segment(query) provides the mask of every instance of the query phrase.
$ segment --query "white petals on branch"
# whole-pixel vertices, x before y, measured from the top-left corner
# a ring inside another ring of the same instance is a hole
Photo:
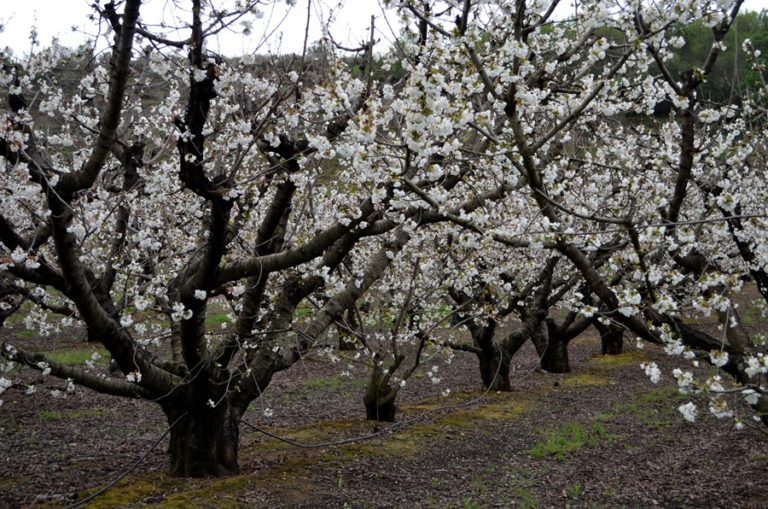
[[[697,419],[698,411],[696,406],[692,401],[687,403],[679,406],[678,410],[682,415],[685,420],[689,422],[693,422]]]
[[[173,304],[171,318],[175,321],[186,320],[192,317],[193,313],[192,310],[187,309],[182,302],[178,302]]]
[[[659,382],[661,378],[661,372],[655,362],[649,363],[642,363],[640,366],[644,371],[646,375],[650,378],[651,382],[655,384]]]
[[[768,356],[766,356],[762,353],[758,353],[757,355],[751,356],[746,357],[747,367],[745,371],[750,377],[754,377],[760,374],[764,374],[768,373]]]
[[[728,363],[729,357],[728,353],[724,351],[710,351],[710,360],[712,364],[718,367],[723,367]]]

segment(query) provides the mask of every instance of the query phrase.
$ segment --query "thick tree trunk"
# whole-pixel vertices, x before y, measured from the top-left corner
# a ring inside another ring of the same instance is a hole
[[[541,368],[551,373],[567,373],[571,371],[569,363],[568,351],[567,347],[571,337],[565,336],[559,331],[556,323],[552,320],[546,320],[547,338],[547,346],[541,358]]]
[[[165,410],[170,424],[176,422],[172,429],[169,449],[171,457],[171,474],[181,477],[219,477],[238,474],[238,460],[239,414],[234,413],[224,400],[215,408],[206,408],[190,411],[184,415],[184,410],[174,408]]]
[[[541,368],[551,373],[567,373],[571,371],[569,363],[568,351],[567,346],[567,342],[555,337],[550,336],[548,345],[541,360]]]
[[[623,340],[624,328],[611,324],[605,324],[596,319],[593,320],[593,324],[600,334],[601,340],[601,353],[604,355],[617,355],[622,353],[623,349]]]
[[[536,328],[531,336],[531,340],[534,346],[539,357],[543,357],[547,349],[548,343],[548,336],[546,323],[542,321],[537,328]]]
[[[378,364],[373,369],[364,397],[364,402],[367,419],[382,422],[394,422],[397,408],[395,403],[398,390],[392,387],[389,383],[389,377],[384,372]]]
[[[511,391],[510,376],[510,358],[502,351],[500,352],[498,348],[492,348],[496,345],[492,345],[490,351],[484,351],[478,354],[479,365],[483,387],[487,389],[498,391]]]
[[[383,422],[394,422],[396,414],[395,393],[391,392],[385,395],[380,395],[378,392],[369,397],[367,392],[364,401],[367,420]]]

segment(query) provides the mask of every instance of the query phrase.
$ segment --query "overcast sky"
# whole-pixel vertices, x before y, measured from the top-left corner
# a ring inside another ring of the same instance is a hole
[[[10,47],[18,57],[30,50],[29,36],[31,27],[36,26],[41,44],[46,47],[55,36],[63,45],[78,46],[85,38],[83,32],[94,32],[94,23],[88,21],[88,16],[92,11],[90,7],[94,0],[3,0],[4,8],[0,14],[0,22],[5,26],[0,35],[0,48]],[[256,51],[301,52],[303,42],[308,0],[297,0],[294,8],[288,9],[285,0],[276,0],[273,7],[263,7],[263,17],[253,25],[253,35],[245,37],[241,34],[222,34],[217,40],[209,41],[210,48],[229,54],[241,54]],[[312,0],[310,42],[322,37],[319,20],[332,17],[331,34],[339,43],[349,46],[358,46],[361,41],[367,38],[371,15],[376,16],[376,38],[381,41],[380,48],[393,39],[398,27],[388,25],[382,15],[382,0]],[[168,20],[172,10],[173,0],[144,0],[142,8],[144,20],[157,19],[164,14]],[[753,10],[768,9],[768,0],[745,0],[745,8]],[[272,34],[266,41],[260,36],[264,31]],[[389,16],[389,23],[396,23],[396,16]]]

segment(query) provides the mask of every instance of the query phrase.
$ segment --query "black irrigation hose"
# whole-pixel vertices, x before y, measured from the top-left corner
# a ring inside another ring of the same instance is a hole
[[[116,478],[96,492],[83,499],[76,502],[66,508],[67,509],[75,509],[81,507],[91,501],[100,496],[113,487],[132,472],[160,443],[178,422],[182,419],[187,416],[188,412],[186,412],[180,416],[164,431],[148,450],[143,453],[133,464]]]
[[[368,440],[385,434],[395,429],[403,427],[425,419],[430,414],[442,411],[470,406],[478,403],[487,396],[499,376],[501,368],[500,362],[494,377],[486,390],[479,396],[468,401],[452,405],[445,406],[425,411],[424,413],[408,420],[395,423],[385,430],[380,431],[365,435],[334,441],[312,444],[301,443],[285,437],[277,435],[243,420],[240,422],[255,431],[277,440],[299,448],[310,449],[342,445]],[[502,354],[501,348],[497,345],[500,355]]]

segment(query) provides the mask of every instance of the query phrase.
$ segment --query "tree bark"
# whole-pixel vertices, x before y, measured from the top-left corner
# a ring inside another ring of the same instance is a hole
[[[171,464],[171,474],[181,477],[221,477],[237,474],[239,470],[238,463],[239,413],[233,411],[226,401],[222,401],[214,408],[205,407],[186,412],[176,407],[164,409],[170,424],[176,423],[171,430],[170,446]]]
[[[623,353],[623,337],[624,329],[612,324],[605,324],[594,318],[593,324],[600,334],[601,340],[601,351],[602,355],[617,355]]]
[[[359,326],[356,315],[356,310],[354,305],[348,307],[343,316],[344,325],[350,329],[339,328],[339,340],[338,349],[341,351],[353,351],[357,348],[352,331],[358,330]]]
[[[510,358],[504,351],[497,348],[495,344],[491,342],[490,349],[483,349],[478,355],[479,367],[484,388],[497,391],[511,391],[510,374]]]
[[[395,422],[396,406],[395,402],[398,390],[393,387],[389,384],[389,378],[379,364],[375,364],[373,368],[369,382],[364,395],[364,402],[367,419],[382,422]],[[373,362],[377,362],[376,356]]]
[[[548,338],[546,324],[545,322],[541,322],[536,328],[531,336],[531,340],[540,359],[543,357],[547,349],[548,343]]]
[[[567,349],[570,338],[558,333],[557,328],[553,321],[549,320],[546,322],[547,326],[548,339],[547,346],[541,358],[541,368],[550,373],[567,373],[571,371],[569,363],[568,349]]]
[[[546,371],[552,373],[567,373],[571,371],[570,367],[567,346],[567,342],[561,340],[555,337],[550,337],[548,345],[543,357],[541,359],[541,367]]]
[[[370,397],[367,391],[364,401],[366,412],[366,419],[381,422],[395,422],[396,410],[395,398],[396,392],[391,392],[383,394],[379,392],[373,392]],[[393,388],[389,387],[390,391]]]

